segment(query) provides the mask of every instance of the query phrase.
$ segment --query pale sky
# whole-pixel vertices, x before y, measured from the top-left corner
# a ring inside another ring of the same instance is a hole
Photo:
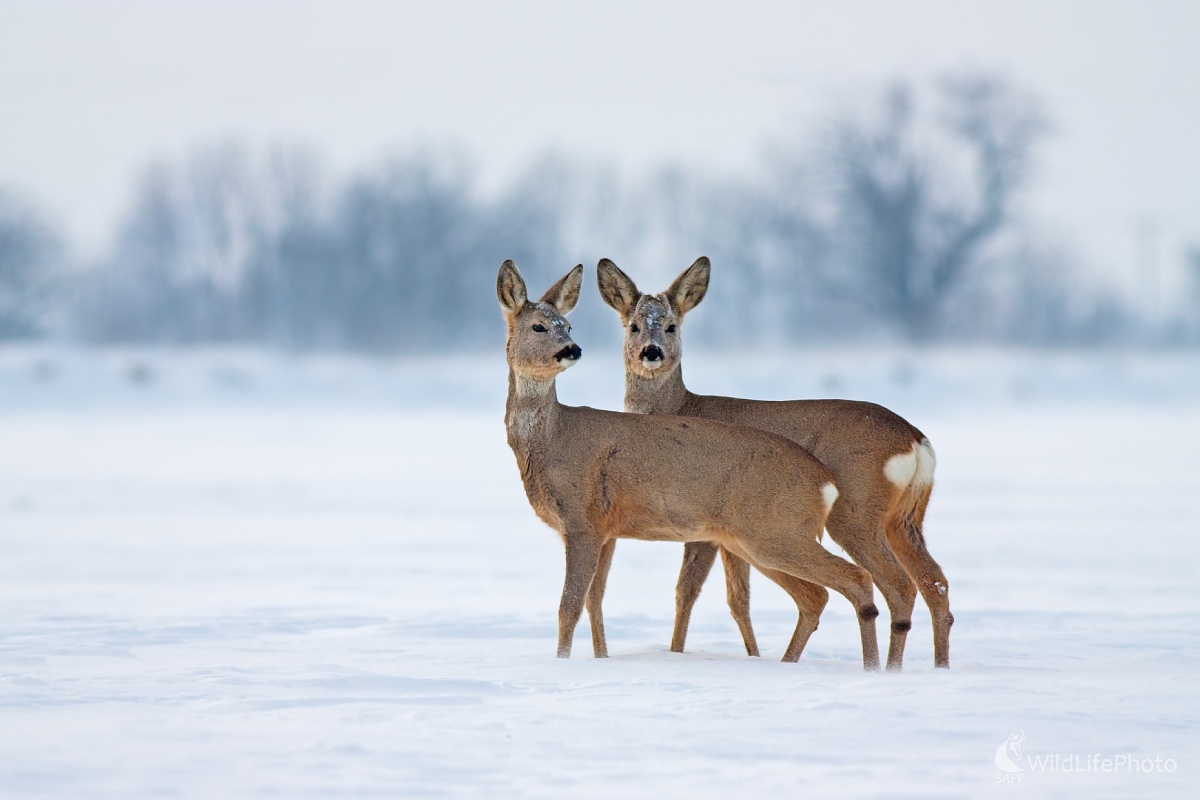
[[[967,66],[1007,73],[1043,98],[1054,119],[1056,136],[1044,146],[1030,208],[1099,270],[1132,286],[1138,263],[1136,231],[1150,225],[1167,278],[1179,270],[1184,245],[1200,243],[1200,3],[1081,1],[764,2],[375,2],[62,0],[0,1],[0,184],[24,192],[63,223],[84,254],[101,249],[128,201],[134,178],[151,157],[178,157],[204,141],[235,136],[253,145],[286,142],[312,146],[338,171],[369,165],[384,155],[422,144],[458,143],[477,158],[485,184],[500,185],[546,148],[617,162],[630,175],[667,160],[732,172],[753,166],[765,142],[822,121],[844,96],[864,93],[895,77],[922,80]]]

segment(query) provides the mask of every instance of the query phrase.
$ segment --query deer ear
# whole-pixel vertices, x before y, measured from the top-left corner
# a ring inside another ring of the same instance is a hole
[[[505,313],[510,316],[517,314],[524,306],[527,301],[526,285],[514,262],[510,259],[505,261],[500,268],[498,275],[496,291],[499,302]]]
[[[547,291],[539,301],[551,304],[563,315],[569,314],[575,307],[580,297],[583,275],[583,265],[577,265]]]
[[[688,269],[681,273],[666,292],[666,298],[670,304],[675,314],[681,321],[685,315],[702,301],[707,292],[710,276],[710,260],[702,255]]]
[[[617,311],[624,320],[635,306],[641,294],[632,280],[610,260],[606,258],[600,260],[597,267],[597,278],[600,293],[604,302]]]

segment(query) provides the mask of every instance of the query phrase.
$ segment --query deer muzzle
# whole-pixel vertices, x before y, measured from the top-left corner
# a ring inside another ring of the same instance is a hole
[[[664,354],[660,347],[656,345],[649,345],[640,353],[640,358],[644,366],[653,369],[662,365],[664,358]]]
[[[572,362],[576,361],[581,357],[582,353],[581,348],[577,345],[573,343],[563,348],[555,354],[555,359],[559,362],[567,361]]]

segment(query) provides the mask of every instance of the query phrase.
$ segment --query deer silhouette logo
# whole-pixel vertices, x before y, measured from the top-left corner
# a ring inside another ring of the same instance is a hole
[[[1021,744],[1028,737],[1022,732],[1009,736],[999,747],[996,751],[994,760],[996,767],[1007,773],[1019,773],[1024,772],[1024,767],[1015,762],[1022,761]]]

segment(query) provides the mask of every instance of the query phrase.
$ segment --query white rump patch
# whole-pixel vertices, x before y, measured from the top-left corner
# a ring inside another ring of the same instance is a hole
[[[915,442],[909,452],[898,454],[890,458],[885,464],[883,471],[888,481],[901,490],[911,485],[927,486],[932,484],[936,460],[934,452],[927,439],[923,439],[919,442]]]
[[[917,446],[914,442],[913,449],[908,452],[898,454],[888,459],[884,466],[883,472],[888,481],[901,490],[908,487],[917,471],[918,459],[916,452]]]
[[[839,496],[839,492],[835,485],[831,482],[826,482],[821,488],[822,497],[824,499],[826,514],[828,514],[837,498]]]
[[[933,483],[936,460],[935,452],[927,439],[923,439],[914,446],[914,452],[917,457],[917,467],[915,481],[918,485],[927,486]]]

